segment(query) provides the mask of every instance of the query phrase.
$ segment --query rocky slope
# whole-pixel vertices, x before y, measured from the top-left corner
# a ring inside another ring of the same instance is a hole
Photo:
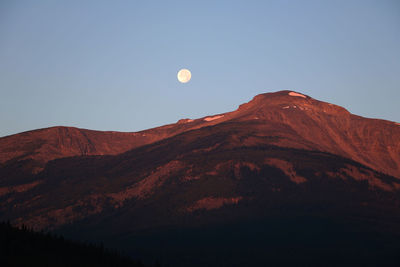
[[[312,234],[320,218],[347,232],[362,231],[377,246],[387,241],[387,236],[400,237],[400,126],[393,122],[364,118],[351,114],[343,108],[291,91],[257,95],[251,102],[242,105],[235,111],[193,120],[186,119],[173,124],[136,133],[101,132],[59,127],[33,131],[0,139],[0,219],[8,219],[17,224],[23,223],[38,229],[53,229],[73,237],[91,240],[101,239],[134,252],[144,247],[142,242],[150,242],[143,253],[154,253],[154,246],[160,249],[159,236],[165,236],[165,247],[171,246],[171,240],[166,233],[174,229],[186,229],[184,236],[206,236],[222,225],[235,230],[238,223],[247,227],[288,219],[290,227],[296,227],[297,217],[306,217],[305,231]],[[342,237],[335,242],[347,242],[346,235],[322,232],[331,238]],[[178,251],[195,245],[183,237],[182,244],[176,246]],[[358,235],[354,240],[363,252],[369,254],[372,250],[364,248]],[[219,240],[229,247],[230,231]],[[398,249],[394,243],[382,254]],[[249,249],[243,243],[238,251]],[[265,238],[275,234],[267,231]],[[351,245],[343,253],[350,253]]]
[[[114,155],[188,131],[219,124],[226,122],[237,122],[254,121],[254,130],[257,134],[245,142],[254,142],[261,141],[262,137],[275,133],[281,135],[280,141],[273,144],[284,147],[301,148],[328,152],[352,159],[381,172],[395,176],[400,178],[400,124],[383,120],[365,118],[351,114],[343,108],[332,104],[319,101],[299,93],[287,91],[282,92],[262,94],[255,97],[248,103],[242,105],[235,111],[194,120],[190,119],[182,119],[177,123],[135,133],[111,132],[94,131],[69,127],[55,127],[31,131],[0,138],[0,164],[5,165],[15,161],[30,160],[34,162],[36,167],[30,171],[36,172],[40,171],[48,161],[59,158],[89,155]]]

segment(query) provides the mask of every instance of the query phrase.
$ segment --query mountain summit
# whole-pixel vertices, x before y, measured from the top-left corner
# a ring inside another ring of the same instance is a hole
[[[384,173],[400,177],[400,124],[383,120],[365,118],[351,114],[345,109],[339,106],[317,100],[300,93],[286,90],[273,93],[268,93],[257,95],[249,102],[241,105],[235,111],[197,119],[183,119],[176,123],[134,133],[110,132],[104,132],[81,129],[70,127],[55,127],[31,131],[6,137],[0,138],[0,164],[15,159],[28,160],[40,170],[49,161],[54,159],[73,156],[94,155],[115,155],[137,147],[149,144],[184,132],[227,122],[235,123],[242,122],[250,122],[264,133],[279,132],[285,137],[274,143],[279,146],[301,148],[312,150],[324,151],[350,158]]]
[[[171,254],[190,248],[190,253],[196,250],[197,242],[206,242],[202,237],[218,236],[218,242],[231,253],[250,251],[245,243],[232,247],[231,238],[261,243],[248,229],[256,229],[265,238],[281,244],[276,232],[282,233],[281,225],[300,234],[296,238],[282,234],[291,242],[303,242],[300,238],[314,236],[318,242],[308,244],[311,248],[299,251],[298,258],[309,249],[320,249],[323,256],[334,247],[347,256],[355,247],[370,257],[379,252],[363,246],[368,238],[375,247],[385,242],[388,249],[379,253],[391,259],[390,251],[399,249],[389,238],[400,236],[400,125],[394,122],[364,118],[350,113],[342,107],[319,101],[298,92],[282,91],[258,95],[234,111],[195,119],[182,119],[176,123],[134,133],[104,132],[65,127],[56,127],[31,131],[0,138],[0,219],[9,220],[15,224],[26,224],[37,229],[52,229],[68,236],[86,240],[102,240],[136,254],[138,250],[153,255],[166,248]],[[319,236],[336,243],[320,247]],[[267,242],[258,245],[272,251],[277,247]],[[186,265],[174,257],[166,262]],[[361,232],[364,237],[341,234]],[[323,224],[327,231],[316,232]],[[348,244],[340,248],[336,244]]]

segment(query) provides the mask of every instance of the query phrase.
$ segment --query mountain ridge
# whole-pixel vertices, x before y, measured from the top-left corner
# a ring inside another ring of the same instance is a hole
[[[188,131],[214,125],[228,121],[258,120],[286,125],[291,128],[307,142],[314,142],[312,149],[321,150],[354,159],[381,172],[400,177],[400,127],[397,123],[383,120],[365,118],[352,114],[340,106],[316,100],[309,96],[293,91],[286,90],[273,93],[259,94],[247,103],[241,105],[234,111],[204,117],[197,119],[182,119],[175,123],[137,132],[96,131],[63,126],[40,129],[0,138],[0,164],[13,158],[24,159],[32,159],[38,162],[36,172],[41,170],[49,160],[70,156],[97,155],[114,155]],[[22,148],[19,153],[15,150],[24,143],[25,138],[27,149]],[[295,147],[299,144],[286,142],[282,146]],[[33,151],[29,151],[29,147],[36,144],[39,148]],[[351,143],[359,143],[360,148],[348,144]],[[368,149],[370,145],[376,146],[372,149]],[[386,137],[384,131],[388,132]],[[32,142],[36,138],[37,142]]]
[[[316,255],[310,251],[321,251],[333,258],[331,251],[343,253],[343,259],[361,259],[357,255],[368,255],[367,263],[386,255],[389,262],[395,262],[399,244],[394,241],[400,236],[400,127],[394,123],[359,117],[338,106],[319,101],[295,91],[282,91],[257,96],[234,111],[195,119],[184,119],[175,123],[135,133],[102,132],[62,127],[39,130],[0,139],[0,219],[18,225],[27,225],[37,230],[50,229],[79,240],[103,241],[113,247],[127,251],[133,255],[148,255],[152,258],[161,258],[171,265],[182,266],[192,265],[205,255],[214,256],[224,254],[224,260],[254,257],[256,262],[263,262],[261,255],[269,251],[278,251],[267,254],[277,263],[292,248],[290,244],[298,244],[296,255],[307,262]],[[188,263],[181,259],[182,251],[194,257]],[[256,242],[259,253],[252,254],[252,242]],[[256,234],[250,231],[255,226]],[[200,253],[198,242],[202,243]]]

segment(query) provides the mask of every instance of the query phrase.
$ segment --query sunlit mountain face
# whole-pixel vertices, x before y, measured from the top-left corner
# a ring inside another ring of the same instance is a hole
[[[0,138],[0,220],[8,220],[17,225],[25,224],[38,230],[51,230],[79,240],[103,241],[110,246],[122,249],[133,256],[151,260],[158,259],[167,266],[240,266],[265,264],[337,266],[342,264],[381,266],[399,263],[400,213],[400,124],[393,122],[356,116],[339,106],[319,101],[298,92],[282,91],[258,95],[232,112],[213,115],[198,119],[183,119],[174,124],[134,133],[103,132],[65,127],[41,129]]]

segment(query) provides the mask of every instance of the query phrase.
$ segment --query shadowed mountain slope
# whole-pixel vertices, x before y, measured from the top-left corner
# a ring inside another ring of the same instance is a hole
[[[25,227],[19,228],[13,227],[9,224],[5,223],[0,223],[0,261],[3,267],[11,266],[16,267],[33,266],[31,267],[40,266],[67,267],[78,266],[131,267],[146,267],[141,262],[132,260],[116,251],[112,251],[107,249],[102,245],[85,244],[64,239],[62,236],[56,236],[49,233],[39,232],[35,232]]]

